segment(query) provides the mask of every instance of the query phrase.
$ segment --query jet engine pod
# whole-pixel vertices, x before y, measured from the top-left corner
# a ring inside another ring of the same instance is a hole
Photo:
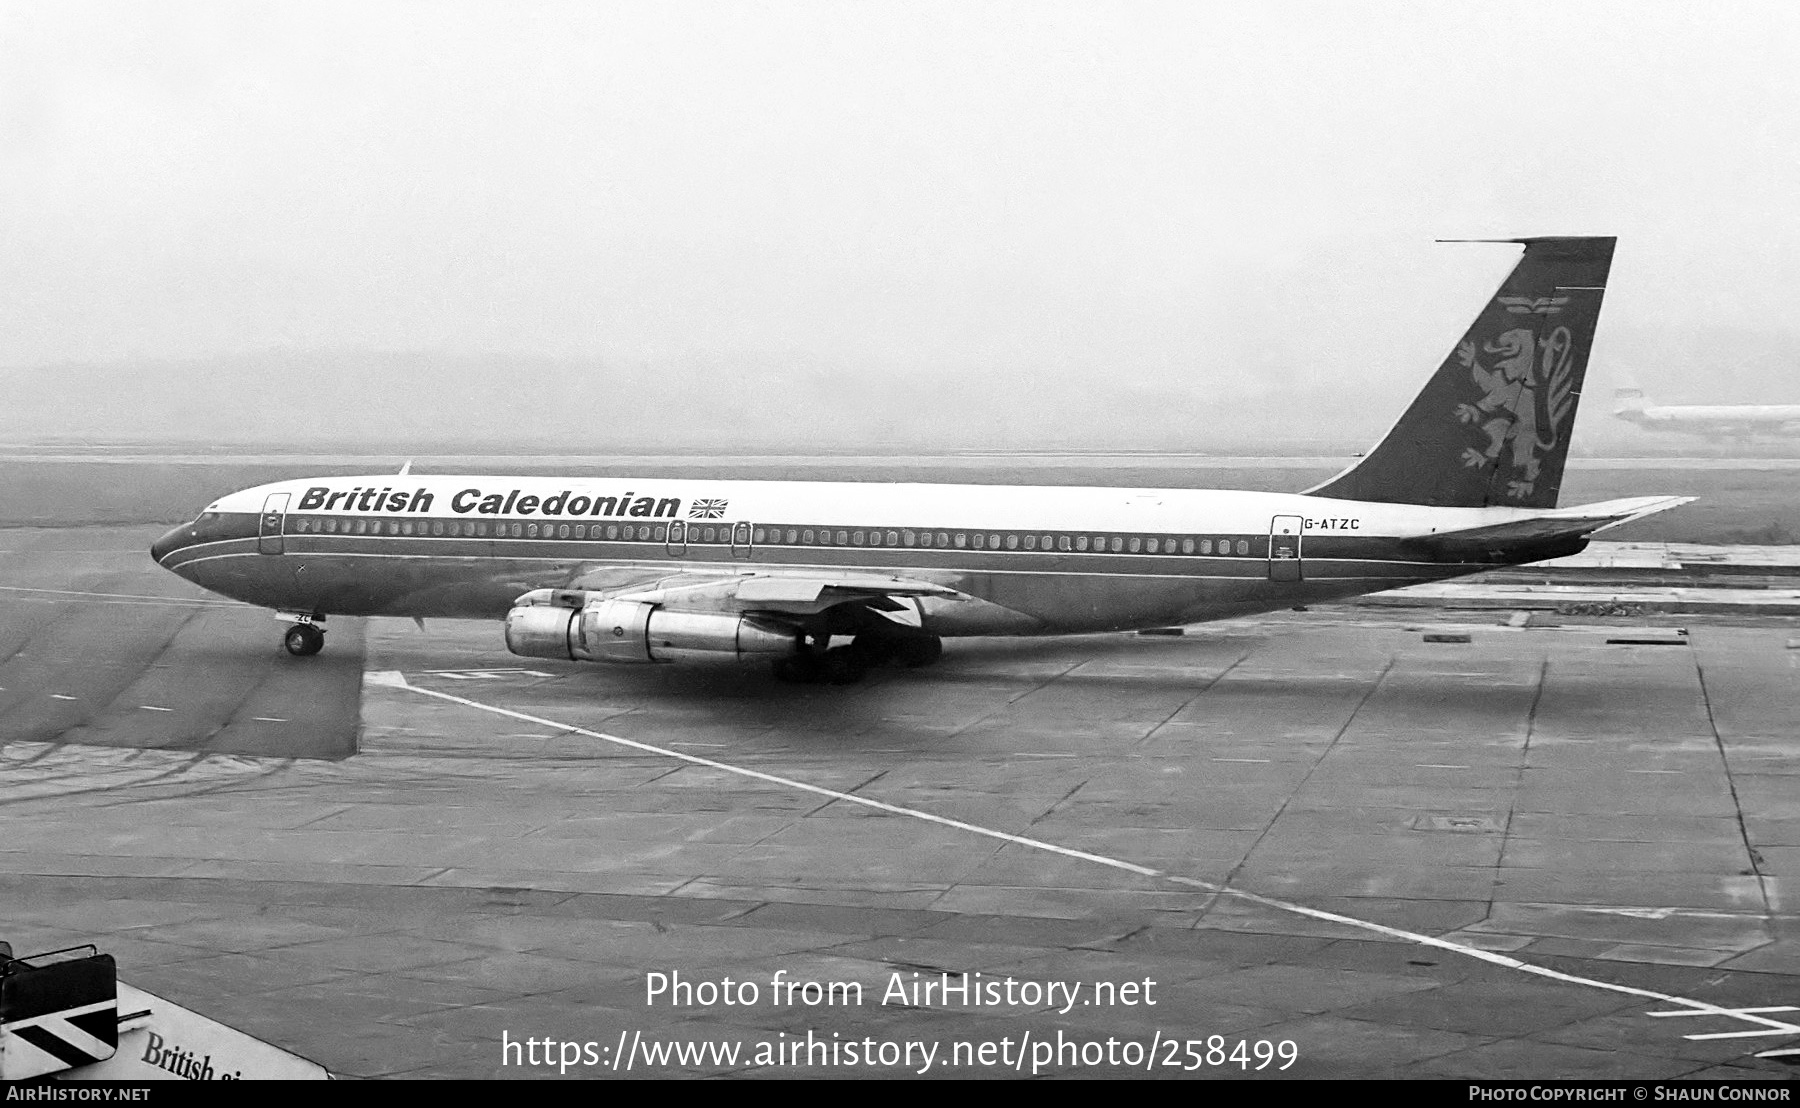
[[[673,611],[648,602],[622,599],[597,599],[578,609],[564,605],[567,594],[559,593],[552,599],[531,594],[508,613],[505,638],[510,651],[523,656],[616,663],[648,663],[707,658],[791,655],[801,650],[801,639],[798,631],[763,624],[736,613]]]
[[[750,656],[783,656],[797,653],[800,648],[800,637],[797,631],[758,624],[741,615],[723,613],[676,611],[657,609],[648,621],[648,650],[654,660],[661,662],[728,652],[740,660]]]
[[[581,611],[579,619],[579,641],[582,652],[576,656],[586,660],[619,663],[648,663],[656,660],[650,649],[648,636],[651,617],[657,610],[656,605],[638,601],[610,599],[591,602]]]
[[[580,611],[568,607],[534,604],[516,606],[508,612],[505,628],[505,640],[509,650],[517,655],[565,660],[576,660],[586,656],[577,652],[578,643],[575,638],[575,623]]]

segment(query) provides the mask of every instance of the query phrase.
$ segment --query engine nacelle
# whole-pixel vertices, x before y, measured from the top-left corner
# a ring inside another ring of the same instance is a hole
[[[579,608],[570,603],[582,594],[546,590],[543,603],[528,602],[511,609],[506,620],[507,649],[522,656],[616,663],[671,662],[684,659],[789,655],[800,651],[800,635],[794,630],[764,625],[743,614],[679,611],[640,601],[610,599],[589,601]]]

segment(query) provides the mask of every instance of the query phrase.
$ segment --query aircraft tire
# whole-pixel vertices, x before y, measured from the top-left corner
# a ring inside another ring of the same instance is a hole
[[[315,626],[308,624],[296,624],[289,628],[284,636],[284,646],[291,655],[299,657],[316,655],[322,650],[324,643],[324,633]]]
[[[818,682],[821,668],[817,659],[807,654],[777,658],[773,664],[773,673],[777,680],[784,683],[797,684]]]
[[[909,668],[919,668],[936,663],[941,657],[943,649],[942,639],[935,635],[908,637],[894,654],[901,664]]]
[[[830,684],[847,685],[861,681],[868,669],[868,660],[864,653],[852,647],[842,647],[829,650],[823,658],[823,675]]]

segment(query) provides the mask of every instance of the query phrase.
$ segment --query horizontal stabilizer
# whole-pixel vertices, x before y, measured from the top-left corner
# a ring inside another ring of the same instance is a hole
[[[1482,550],[1572,539],[1584,539],[1594,534],[1693,501],[1693,497],[1664,496],[1621,499],[1546,511],[1524,519],[1415,537],[1410,542],[1440,551]]]

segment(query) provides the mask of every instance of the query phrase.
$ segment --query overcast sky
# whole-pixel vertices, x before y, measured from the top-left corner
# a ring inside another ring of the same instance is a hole
[[[853,388],[866,376],[934,381],[947,372],[1037,373],[1192,388],[1379,374],[1384,395],[1411,394],[1514,259],[1510,247],[1433,245],[1434,238],[1595,232],[1620,236],[1596,366],[1609,333],[1670,336],[1687,353],[1708,327],[1787,333],[1800,295],[1800,12],[1792,3],[921,3],[198,3],[0,2],[0,366],[306,350],[394,351],[810,364]]]

